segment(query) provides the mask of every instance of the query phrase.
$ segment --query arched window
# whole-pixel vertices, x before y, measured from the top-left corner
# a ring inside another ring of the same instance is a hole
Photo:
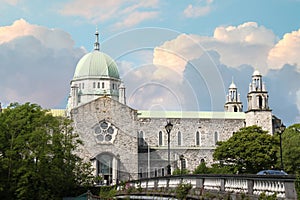
[[[143,131],[140,131],[138,134],[138,144],[139,146],[143,146],[144,144],[144,136]]]
[[[206,161],[202,158],[200,161],[200,163],[204,163]]]
[[[186,161],[187,160],[183,159],[181,161],[181,166],[182,170],[186,169]]]
[[[214,134],[214,138],[215,144],[217,143],[219,139],[218,137],[218,133],[217,130]]]
[[[100,88],[100,82],[97,83],[97,88]]]
[[[162,131],[159,131],[159,139],[158,137],[159,141],[158,139],[158,145],[161,146],[163,145],[162,138],[163,140]]]
[[[182,142],[181,144],[181,138],[182,140],[181,136],[181,132],[179,130],[178,132],[178,136],[177,134],[178,138],[177,137],[178,141],[178,146],[181,146]]]
[[[84,83],[82,83],[82,89],[84,89]]]
[[[258,96],[258,104],[260,105],[258,105],[261,110],[262,107],[262,97],[260,96]]]
[[[102,88],[104,88],[104,82],[102,82]]]
[[[113,165],[113,157],[111,155],[107,154],[103,154],[96,157],[97,159],[97,174],[101,175],[104,179],[108,185],[112,183],[112,179]]]
[[[200,146],[200,135],[198,131],[197,130],[195,138],[195,142],[196,146]]]
[[[93,88],[96,88],[96,84],[97,83],[93,82]]]
[[[235,112],[239,111],[237,110],[237,106],[234,106],[234,112]]]

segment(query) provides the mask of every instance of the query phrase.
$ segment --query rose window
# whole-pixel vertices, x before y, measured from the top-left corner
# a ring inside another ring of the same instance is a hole
[[[116,127],[109,122],[105,121],[102,121],[98,123],[100,124],[96,124],[93,129],[94,129],[94,133],[97,140],[97,142],[102,143],[112,143],[114,140],[118,130]]]

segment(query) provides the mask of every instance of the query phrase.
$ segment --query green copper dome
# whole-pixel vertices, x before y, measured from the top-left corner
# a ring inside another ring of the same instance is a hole
[[[117,66],[113,59],[106,54],[97,50],[95,50],[91,52],[82,57],[78,63],[74,74],[73,80],[85,78],[92,78],[109,77],[119,79],[119,74]]]

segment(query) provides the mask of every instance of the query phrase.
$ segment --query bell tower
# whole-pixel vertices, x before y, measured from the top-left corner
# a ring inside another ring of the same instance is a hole
[[[224,106],[225,113],[226,112],[242,112],[243,110],[243,106],[241,101],[240,100],[240,94],[238,94],[236,85],[234,83],[232,79],[232,82],[229,87],[228,93],[226,97],[226,102]]]
[[[270,110],[268,104],[268,93],[266,90],[265,84],[262,81],[262,76],[257,70],[253,73],[252,77],[252,81],[249,85],[249,91],[247,96],[248,102],[248,111],[255,110]]]
[[[272,121],[272,110],[269,108],[268,101],[269,96],[264,83],[262,81],[262,76],[259,71],[255,70],[252,76],[252,81],[249,85],[249,91],[247,96],[248,104],[248,108],[246,112],[246,126],[250,126],[255,125],[259,126],[263,128],[263,130],[269,131],[269,134],[273,134]]]

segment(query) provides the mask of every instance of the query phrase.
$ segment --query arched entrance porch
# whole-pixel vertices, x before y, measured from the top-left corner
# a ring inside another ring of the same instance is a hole
[[[96,175],[102,177],[103,179],[103,184],[108,185],[115,184],[118,182],[119,178],[118,170],[119,168],[119,156],[115,156],[114,154],[107,152],[99,154],[95,157],[96,165]]]

